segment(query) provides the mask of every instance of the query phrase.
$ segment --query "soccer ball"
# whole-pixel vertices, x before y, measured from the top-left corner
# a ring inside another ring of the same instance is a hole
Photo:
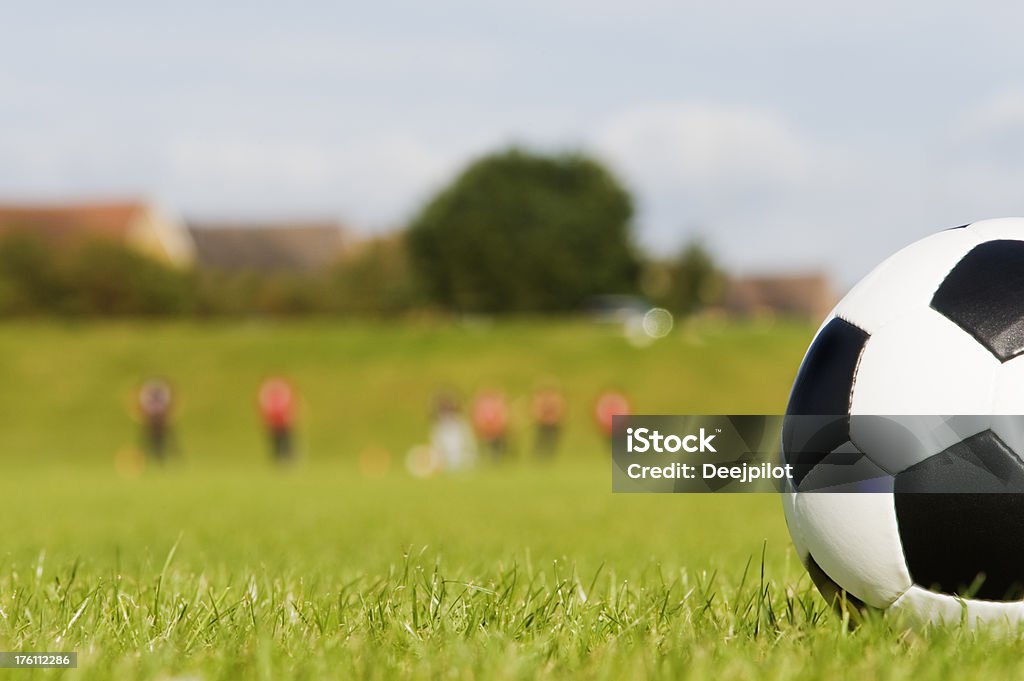
[[[804,464],[782,497],[787,525],[800,558],[823,595],[834,602],[841,596],[857,607],[901,613],[915,624],[1000,622],[1016,625],[1024,623],[1024,426],[1024,299],[1024,219],[993,219],[944,231],[912,244],[879,265],[838,304],[818,332],[801,365],[787,406],[787,415],[851,415],[829,432],[825,449],[819,437],[817,461],[824,462],[833,453],[859,452],[867,458],[887,444],[857,419],[858,415],[942,415],[959,417],[958,427],[936,428],[904,451],[880,490],[869,493],[800,492],[821,465],[804,460],[794,433],[783,430],[783,458]],[[950,484],[970,477],[978,492],[949,494]]]

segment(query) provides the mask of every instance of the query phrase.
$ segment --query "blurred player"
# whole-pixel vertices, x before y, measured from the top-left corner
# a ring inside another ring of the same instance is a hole
[[[504,458],[508,450],[508,440],[507,436],[509,416],[508,404],[503,394],[494,390],[487,390],[479,393],[473,403],[472,416],[474,428],[484,449],[495,462]]]
[[[536,455],[543,458],[552,458],[556,452],[565,415],[565,401],[561,391],[554,387],[550,386],[542,388],[535,393],[532,405],[533,418],[536,425],[536,436],[534,450]]]
[[[258,396],[258,404],[261,417],[268,430],[272,455],[277,463],[287,463],[293,459],[294,453],[295,392],[291,384],[283,378],[270,378],[265,381],[260,388]]]
[[[613,417],[619,415],[630,415],[632,411],[631,404],[625,395],[615,390],[606,390],[600,394],[596,403],[594,413],[596,422],[600,430],[605,437],[611,439],[613,430]]]
[[[475,465],[477,454],[471,429],[461,411],[458,399],[451,393],[443,392],[436,397],[432,416],[431,447],[438,466],[445,470],[454,471],[467,469]]]
[[[148,458],[161,463],[167,458],[173,442],[173,434],[171,430],[171,423],[174,405],[174,395],[171,385],[163,378],[150,378],[140,386],[137,397],[137,406],[142,425],[142,447]]]

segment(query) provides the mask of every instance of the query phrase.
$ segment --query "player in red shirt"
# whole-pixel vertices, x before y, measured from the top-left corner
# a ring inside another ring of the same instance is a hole
[[[596,422],[603,435],[610,439],[613,431],[613,417],[617,415],[630,415],[632,411],[631,404],[625,395],[615,390],[606,390],[600,394],[596,403],[594,413]]]
[[[261,385],[258,396],[258,404],[261,417],[268,430],[272,454],[275,460],[280,463],[286,463],[294,457],[294,437],[293,432],[295,423],[296,399],[294,387],[286,379],[275,377],[268,379]]]
[[[493,460],[499,460],[504,457],[507,452],[507,433],[509,417],[507,403],[503,394],[495,390],[487,390],[479,393],[473,403],[472,412],[472,423],[484,450],[488,451]]]

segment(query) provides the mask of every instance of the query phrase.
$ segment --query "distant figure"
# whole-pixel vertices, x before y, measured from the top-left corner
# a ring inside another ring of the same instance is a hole
[[[543,458],[552,458],[556,453],[566,410],[564,397],[560,390],[551,386],[542,388],[535,393],[532,405],[533,418],[536,426],[536,436],[534,450],[536,455]]]
[[[431,434],[431,447],[439,466],[443,469],[452,471],[465,470],[475,465],[477,456],[473,435],[468,423],[463,415],[457,398],[449,393],[441,393],[436,398],[433,411],[433,422]]]
[[[163,378],[150,378],[141,385],[137,397],[137,405],[143,426],[142,437],[142,447],[148,457],[158,463],[165,461],[173,443],[173,434],[171,430],[171,423],[174,404],[174,397],[171,385]]]
[[[479,393],[473,403],[472,416],[474,428],[484,449],[493,461],[499,461],[504,458],[508,450],[508,440],[507,436],[509,416],[508,406],[503,394],[494,390],[488,390]]]
[[[611,438],[613,431],[613,416],[620,415],[629,415],[633,412],[628,398],[620,392],[613,390],[606,390],[600,394],[595,405],[595,419],[599,428],[606,438]]]
[[[287,463],[293,459],[294,453],[295,392],[291,384],[283,378],[270,378],[263,383],[259,391],[258,399],[260,414],[269,434],[272,457],[279,463]]]

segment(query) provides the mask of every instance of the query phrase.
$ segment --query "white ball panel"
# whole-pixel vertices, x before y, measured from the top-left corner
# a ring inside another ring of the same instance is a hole
[[[838,304],[834,313],[873,335],[889,323],[908,313],[928,307],[935,292],[950,271],[979,241],[972,229],[954,229],[932,235],[906,247],[883,262],[858,283]]]
[[[954,230],[958,231],[966,231],[972,233],[980,242],[1005,239],[1024,240],[1024,218],[999,218],[983,220],[973,223],[964,230]]]
[[[1019,456],[1024,457],[1024,356],[1019,356],[1003,364],[996,371],[993,395],[993,407],[992,430]]]
[[[965,618],[965,606],[962,601],[947,595],[935,593],[915,585],[910,588],[891,605],[890,612],[906,618],[907,623],[918,626],[948,624],[955,624]]]
[[[972,337],[939,313],[927,307],[906,315],[891,323],[867,341],[856,375],[851,406],[851,414],[874,415],[984,415],[991,413],[995,372],[1001,363]]]
[[[871,607],[886,608],[913,584],[904,560],[898,531],[893,495],[883,493],[839,494],[825,493],[805,493],[796,495],[794,510],[808,550],[822,570],[841,587]]]
[[[995,385],[993,395],[993,414],[1024,415],[1024,356],[1019,356],[1001,365],[995,374]]]
[[[806,560],[809,553],[804,540],[803,534],[795,508],[797,493],[788,489],[781,493],[784,516],[791,539],[798,556],[802,563],[806,564]]]
[[[891,612],[900,614],[907,619],[909,623],[920,626],[931,625],[955,625],[964,621],[969,627],[1003,625],[1014,628],[1024,623],[1024,601],[1000,602],[958,598],[945,594],[936,593],[915,585],[906,591],[891,607]]]

